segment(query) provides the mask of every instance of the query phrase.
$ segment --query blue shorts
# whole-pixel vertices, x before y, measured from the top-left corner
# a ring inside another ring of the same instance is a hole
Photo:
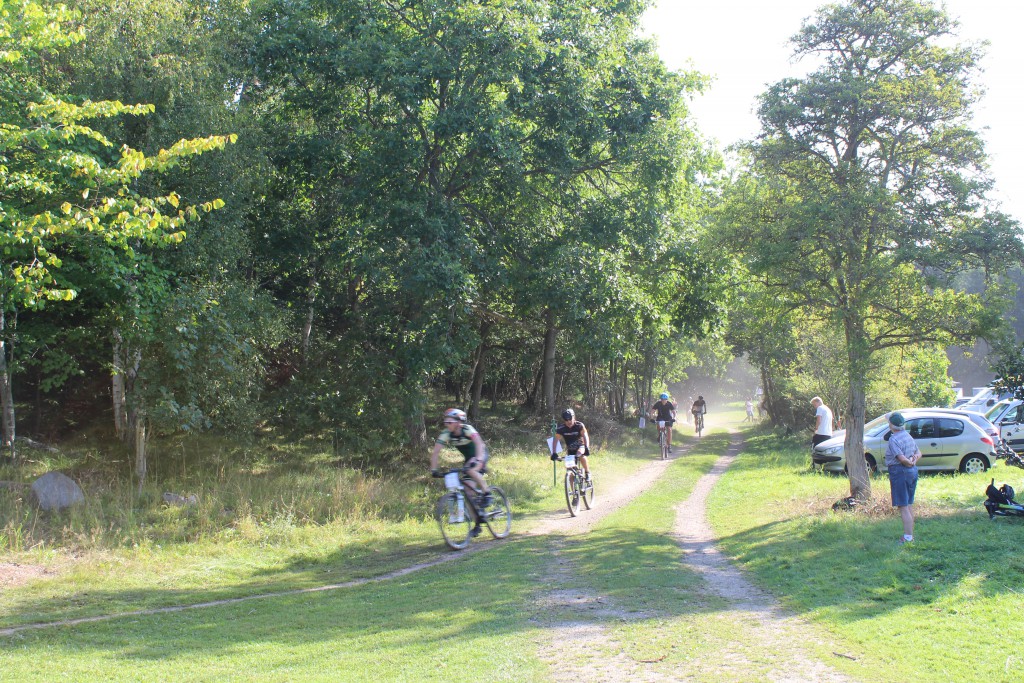
[[[913,505],[918,477],[918,470],[916,466],[907,468],[900,464],[888,470],[892,500],[892,506],[901,507]]]

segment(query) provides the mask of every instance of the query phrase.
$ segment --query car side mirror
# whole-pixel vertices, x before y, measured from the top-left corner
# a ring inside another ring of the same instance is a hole
[[[892,432],[886,432],[884,436],[883,435],[883,440],[887,441],[890,440],[890,439]]]

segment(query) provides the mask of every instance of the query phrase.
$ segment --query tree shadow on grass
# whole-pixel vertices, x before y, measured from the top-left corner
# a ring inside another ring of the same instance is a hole
[[[175,658],[175,673],[188,676],[188,669],[179,670],[178,661],[205,661],[265,647],[271,659],[322,641],[343,647],[349,660],[369,663],[386,651],[388,658],[420,655],[454,646],[469,647],[476,639],[516,639],[541,627],[547,613],[539,604],[550,589],[550,544],[564,542],[592,584],[615,601],[650,612],[654,605],[636,601],[653,597],[652,586],[661,592],[656,611],[662,618],[706,609],[698,599],[668,599],[669,591],[678,596],[689,595],[700,581],[679,563],[679,549],[671,538],[634,529],[601,532],[580,542],[579,537],[526,537],[508,542],[497,542],[481,551],[389,581],[335,590],[276,597],[172,613],[125,617],[73,627],[22,632],[17,636],[21,652],[30,653],[38,647],[58,647],[62,656],[74,660],[100,656],[120,660],[143,678],[158,670],[145,668]],[[173,590],[151,591],[146,603],[196,602],[195,595]],[[138,595],[109,591],[103,598],[116,605]]]
[[[757,581],[797,612],[819,611],[838,612],[851,619],[866,619],[917,605],[945,604],[962,598],[965,583],[970,583],[970,592],[981,599],[1021,599],[1009,585],[1019,585],[1024,577],[1024,562],[1018,551],[1024,528],[993,525],[979,506],[979,510],[917,518],[915,544],[901,547],[897,542],[902,530],[899,518],[857,519],[846,516],[854,513],[836,513],[834,520],[814,521],[790,520],[763,525],[726,538],[720,542],[724,550],[739,559]],[[994,617],[989,627],[999,629],[998,620]]]
[[[619,619],[658,620],[730,609],[729,603],[708,594],[702,579],[681,562],[681,548],[674,538],[636,528],[605,528],[581,536],[517,537],[504,542],[480,542],[482,551],[388,581],[334,590],[276,597],[168,614],[123,617],[76,627],[24,632],[17,636],[17,651],[2,642],[12,666],[30,666],[44,649],[58,673],[99,657],[140,679],[161,677],[170,661],[177,677],[226,677],[285,668],[284,679],[299,679],[326,666],[355,673],[346,680],[427,679],[432,672],[422,668],[455,648],[498,654],[496,644],[510,652],[529,650],[537,629],[561,627],[543,599],[553,590],[552,547],[571,562],[573,584],[605,597],[622,608]],[[1017,550],[1024,525],[992,524],[980,512],[921,519],[921,539],[913,548],[896,546],[894,520],[862,520],[850,525],[843,517],[806,524],[798,519],[767,524],[722,539],[722,546],[750,570],[755,581],[773,592],[793,613],[838,612],[851,619],[867,619],[906,608],[960,600],[965,581],[979,600],[1018,600],[1024,565]],[[196,603],[219,594],[163,589],[71,596],[69,606],[82,599],[116,605]],[[993,634],[1000,624],[979,623],[974,630]],[[335,559],[340,563],[348,551],[340,548]],[[936,612],[936,629],[945,617]]]

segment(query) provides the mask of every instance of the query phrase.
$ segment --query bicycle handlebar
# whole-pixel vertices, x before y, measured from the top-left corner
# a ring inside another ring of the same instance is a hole
[[[444,469],[435,469],[431,471],[431,476],[434,478],[444,478],[447,474],[454,473],[464,474],[469,468],[464,466],[463,467],[459,467]]]

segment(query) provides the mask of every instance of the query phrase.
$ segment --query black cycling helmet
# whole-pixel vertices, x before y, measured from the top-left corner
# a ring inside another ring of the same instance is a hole
[[[568,408],[562,412],[562,420],[573,420],[575,417],[574,409]]]

